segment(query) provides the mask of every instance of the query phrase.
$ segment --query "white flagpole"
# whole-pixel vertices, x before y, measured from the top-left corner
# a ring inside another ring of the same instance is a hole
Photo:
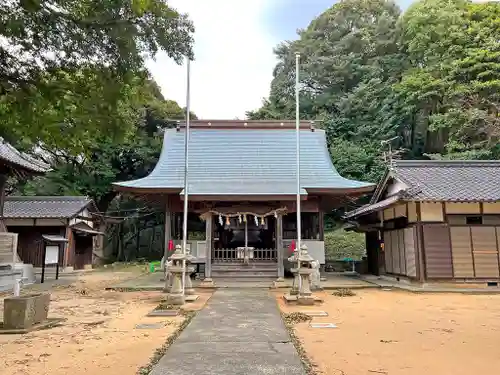
[[[297,230],[297,268],[301,267],[298,259],[300,255],[301,243],[301,202],[300,165],[300,114],[299,91],[299,74],[300,54],[296,52],[296,82],[295,86],[296,112],[296,166],[297,182],[296,208]],[[302,290],[301,279],[299,275],[299,290]]]
[[[184,201],[183,224],[183,238],[182,247],[184,256],[186,256],[187,242],[187,234],[188,212],[188,200],[189,196],[188,183],[188,165],[189,159],[188,159],[190,128],[190,60],[187,56],[187,78],[186,101],[186,120],[185,133],[184,156],[185,160],[184,173]],[[182,295],[185,295],[185,280],[186,274],[185,270],[186,266],[186,260],[184,257],[183,261],[182,286]]]

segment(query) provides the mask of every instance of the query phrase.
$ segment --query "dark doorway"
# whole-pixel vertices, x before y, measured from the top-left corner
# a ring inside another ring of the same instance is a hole
[[[74,269],[83,269],[87,265],[91,265],[92,261],[93,237],[89,235],[81,235],[77,233],[79,232],[74,232],[75,236],[75,260]]]

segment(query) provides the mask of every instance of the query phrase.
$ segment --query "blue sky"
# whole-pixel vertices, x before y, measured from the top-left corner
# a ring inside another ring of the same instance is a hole
[[[327,0],[277,0],[269,2],[269,5],[264,22],[271,33],[282,39],[295,39],[297,28],[306,28],[312,19],[316,17],[335,3],[337,1]],[[402,9],[406,9],[412,0],[398,0],[397,3]]]
[[[283,40],[296,39],[296,29],[307,27],[314,17],[320,14],[336,2],[332,0],[259,0],[244,1],[238,0],[168,0],[169,4],[181,12],[188,13],[195,25],[195,60],[191,65],[191,109],[202,119],[244,119],[245,111],[258,108],[264,98],[268,96],[273,69],[276,63],[273,48]],[[160,86],[165,97],[177,101],[182,107],[186,103],[186,68],[175,64],[165,54],[159,53],[155,61],[148,62],[148,66],[153,76]],[[399,5],[404,9],[408,6],[411,0],[398,0]]]

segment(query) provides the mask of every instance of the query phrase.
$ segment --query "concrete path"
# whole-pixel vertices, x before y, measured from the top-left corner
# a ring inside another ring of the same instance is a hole
[[[275,299],[266,290],[252,289],[222,289],[216,291],[204,309],[200,311],[152,371],[152,375],[254,375],[260,374],[273,375],[304,375],[305,371],[281,319]]]

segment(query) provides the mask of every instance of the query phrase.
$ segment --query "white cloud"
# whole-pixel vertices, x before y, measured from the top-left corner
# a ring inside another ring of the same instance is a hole
[[[200,118],[221,119],[244,118],[245,111],[260,107],[262,98],[268,96],[272,72],[276,62],[272,51],[277,42],[272,36],[267,34],[262,21],[264,12],[269,4],[269,0],[236,1],[232,0],[172,0],[168,3],[181,12],[188,13],[195,26],[195,61],[191,63],[191,108]],[[158,55],[156,61],[147,64],[166,98],[175,100],[183,107],[186,102],[186,67],[177,65],[163,53]]]

